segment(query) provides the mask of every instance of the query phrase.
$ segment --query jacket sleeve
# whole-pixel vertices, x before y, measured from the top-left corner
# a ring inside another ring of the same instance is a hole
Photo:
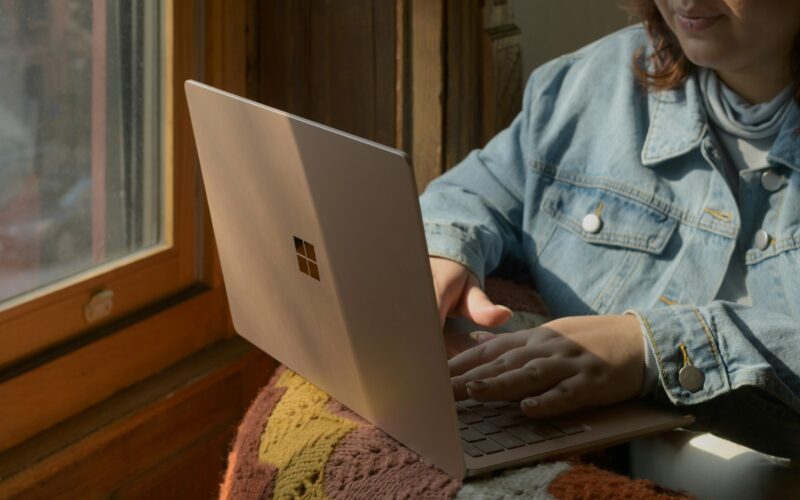
[[[483,285],[485,276],[497,268],[503,258],[510,257],[522,260],[522,239],[525,172],[525,165],[529,158],[529,125],[535,74],[527,84],[523,100],[523,109],[508,128],[499,133],[481,150],[474,150],[459,164],[430,183],[420,199],[420,203],[429,255],[447,258],[462,264],[474,273]]]
[[[676,305],[641,311],[629,311],[637,316],[655,356],[660,380],[657,396],[669,400],[672,404],[685,407],[697,416],[696,429],[710,431],[769,454],[800,459],[800,323],[790,316],[765,309],[722,301],[714,301],[702,307]],[[680,373],[686,366],[696,381],[702,381],[698,386],[681,379]]]

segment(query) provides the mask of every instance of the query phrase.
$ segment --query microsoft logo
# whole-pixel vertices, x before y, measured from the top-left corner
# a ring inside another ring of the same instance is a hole
[[[299,269],[303,273],[319,281],[320,279],[318,268],[316,261],[315,250],[313,245],[295,236],[294,238],[293,236]]]

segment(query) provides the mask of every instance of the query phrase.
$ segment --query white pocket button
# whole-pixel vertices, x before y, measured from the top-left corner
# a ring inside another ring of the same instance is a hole
[[[602,226],[602,222],[600,218],[594,213],[590,213],[585,216],[582,221],[582,226],[583,230],[589,233],[593,234],[599,232]]]
[[[758,249],[764,251],[769,245],[771,237],[767,232],[763,230],[758,230],[755,236],[755,244]]]

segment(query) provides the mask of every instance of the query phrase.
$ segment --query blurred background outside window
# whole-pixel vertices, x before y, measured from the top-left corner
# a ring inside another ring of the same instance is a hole
[[[163,2],[140,0],[0,0],[0,309],[5,301],[163,243],[165,217],[163,143],[163,77],[164,67]]]

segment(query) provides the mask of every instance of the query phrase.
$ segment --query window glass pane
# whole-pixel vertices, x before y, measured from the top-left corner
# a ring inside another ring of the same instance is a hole
[[[164,242],[164,221],[162,143],[163,58],[162,1],[51,0],[0,0],[0,302]]]

